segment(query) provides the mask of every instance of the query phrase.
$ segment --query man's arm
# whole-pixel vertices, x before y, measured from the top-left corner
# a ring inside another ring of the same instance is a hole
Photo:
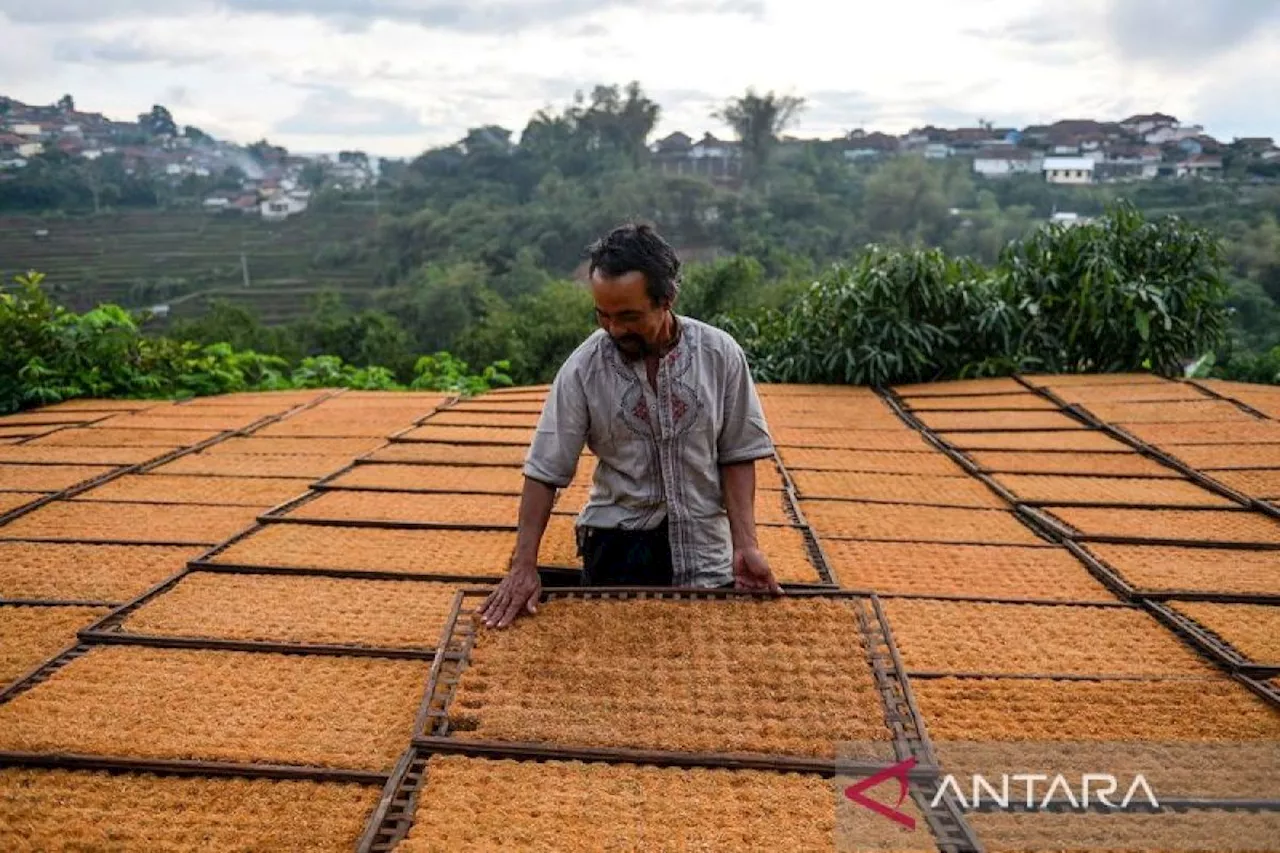
[[[485,602],[479,612],[487,627],[505,628],[523,611],[534,614],[542,590],[537,565],[539,547],[551,514],[555,493],[554,487],[531,478],[525,477],[519,512],[517,540],[507,575]]]
[[[539,547],[551,514],[556,489],[566,487],[575,476],[581,453],[587,438],[589,423],[585,394],[571,365],[567,362],[557,374],[543,407],[523,469],[525,477],[519,511],[517,541],[511,559],[508,574],[481,607],[480,615],[488,627],[506,627],[523,612],[534,613],[542,590],[537,565]]]
[[[723,495],[731,529],[733,552],[733,569],[736,588],[755,591],[766,591],[778,594],[782,592],[758,543],[754,515],[755,491],[755,462],[750,461],[720,466]]]

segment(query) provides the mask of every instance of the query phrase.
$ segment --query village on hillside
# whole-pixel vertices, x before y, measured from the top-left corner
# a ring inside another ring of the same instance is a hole
[[[988,179],[1033,173],[1054,184],[1082,184],[1167,178],[1218,178],[1231,157],[1248,164],[1276,164],[1280,173],[1280,149],[1272,138],[1243,138],[1226,144],[1207,134],[1202,125],[1184,125],[1174,116],[1159,113],[1132,116],[1122,121],[1068,120],[1021,129],[996,127],[986,121],[979,127],[949,129],[927,126],[899,136],[856,129],[844,137],[826,141],[850,161],[861,162],[911,154],[933,160],[971,158],[973,172]],[[660,169],[669,174],[705,175],[714,178],[735,178],[742,170],[741,145],[706,134],[698,141],[679,131],[657,142],[650,148]],[[783,147],[804,145],[814,141],[787,137],[782,140]]]
[[[1185,124],[1170,114],[1135,115],[1121,121],[1067,120],[1015,129],[980,120],[978,126],[950,129],[927,126],[899,136],[859,129],[835,139],[780,138],[778,144],[782,158],[815,145],[839,152],[851,164],[912,155],[935,161],[966,159],[977,176],[990,179],[1036,174],[1051,184],[1084,185],[1130,181],[1237,178],[1259,182],[1280,180],[1280,149],[1272,138],[1239,138],[1227,143],[1210,136],[1200,124]],[[202,199],[208,212],[237,212],[277,221],[306,211],[314,189],[363,190],[376,182],[375,169],[364,152],[344,151],[335,156],[300,156],[263,141],[246,146],[220,141],[191,126],[179,129],[166,108],[157,106],[134,121],[113,121],[99,113],[78,111],[69,95],[56,104],[38,107],[0,96],[0,182],[19,173],[33,158],[54,152],[89,163],[114,154],[127,175],[145,175],[174,183],[189,179],[225,178],[217,188]],[[744,170],[743,144],[707,133],[699,140],[677,131],[649,145],[651,165],[663,174],[700,176],[719,183],[738,184]]]
[[[374,181],[373,168],[362,152],[343,152],[333,157],[300,156],[264,142],[243,146],[218,140],[190,126],[179,130],[166,108],[157,106],[134,121],[113,121],[100,113],[78,111],[69,97],[54,105],[34,106],[0,96],[0,180],[27,166],[32,158],[54,152],[91,163],[116,154],[126,175],[145,175],[177,182],[190,178],[206,179],[227,175],[238,178],[204,198],[203,207],[210,212],[231,211],[278,221],[306,210],[314,188],[321,185],[338,190],[362,190]]]

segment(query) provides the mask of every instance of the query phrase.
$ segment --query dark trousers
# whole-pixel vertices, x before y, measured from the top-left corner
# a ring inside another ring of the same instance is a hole
[[[653,530],[628,530],[584,527],[580,532],[580,551],[583,561],[582,586],[671,586],[673,582],[672,556],[668,535],[668,525],[666,521]]]
[[[647,531],[584,527],[579,530],[579,552],[584,564],[581,582],[582,586],[626,586],[661,587],[673,585],[673,564],[668,532],[668,524],[665,520],[657,528]],[[720,588],[732,588],[735,584],[731,582]]]

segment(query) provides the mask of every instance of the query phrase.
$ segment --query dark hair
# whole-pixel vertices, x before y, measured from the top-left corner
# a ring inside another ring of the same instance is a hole
[[[674,301],[679,291],[680,262],[673,249],[649,224],[629,223],[615,228],[589,247],[590,264],[588,275],[594,274],[597,269],[612,278],[634,271],[644,273],[648,295],[655,306],[666,300]]]

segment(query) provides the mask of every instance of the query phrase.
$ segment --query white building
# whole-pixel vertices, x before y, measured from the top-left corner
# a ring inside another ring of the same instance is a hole
[[[44,149],[43,143],[34,141],[21,144],[16,147],[16,151],[21,157],[28,158],[36,156],[42,153]]]
[[[1182,141],[1204,135],[1204,127],[1200,125],[1184,126],[1173,125],[1158,128],[1148,133],[1144,137],[1145,142],[1152,145],[1163,145],[1169,143]]]
[[[954,154],[954,149],[949,145],[945,143],[929,143],[923,147],[923,154],[926,159],[946,159],[950,157]]]
[[[1000,149],[987,148],[978,153],[974,158],[973,171],[977,174],[991,178],[1005,177],[1017,174],[1025,174],[1038,171],[1039,163],[1029,150],[1016,148]]]
[[[1092,157],[1050,157],[1043,160],[1042,171],[1047,182],[1054,184],[1075,185],[1089,184],[1093,183],[1096,163]]]
[[[264,220],[271,221],[282,221],[292,216],[304,212],[308,206],[307,199],[299,198],[294,194],[279,194],[261,202],[261,214]]]
[[[1181,178],[1189,177],[1198,178],[1212,178],[1220,176],[1223,171],[1223,163],[1222,158],[1214,156],[1202,154],[1179,163],[1176,168],[1176,177]]]

